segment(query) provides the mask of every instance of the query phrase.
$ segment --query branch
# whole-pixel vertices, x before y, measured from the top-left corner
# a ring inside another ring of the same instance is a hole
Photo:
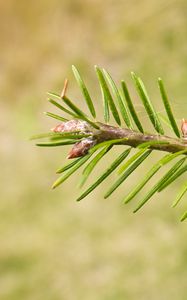
[[[82,175],[81,186],[83,186],[94,169],[102,158],[103,160],[108,153],[115,145],[123,145],[128,147],[116,158],[115,158],[102,174],[97,176],[95,182],[89,187],[78,197],[77,201],[82,200],[99,185],[113,172],[118,168],[118,178],[104,195],[105,198],[109,197],[146,159],[154,151],[167,152],[167,154],[151,166],[150,170],[142,176],[141,180],[131,191],[128,195],[123,195],[123,202],[127,203],[133,199],[153,176],[165,165],[170,166],[165,173],[145,195],[142,200],[134,210],[134,212],[138,211],[154,194],[161,191],[169,186],[187,172],[187,120],[182,119],[181,129],[178,128],[177,122],[174,116],[169,98],[161,78],[158,79],[158,83],[162,101],[165,111],[164,115],[158,113],[149,97],[143,82],[135,73],[131,73],[134,85],[148,117],[153,127],[154,132],[147,133],[138,115],[124,80],[122,80],[119,89],[111,76],[107,71],[96,66],[95,69],[102,95],[103,111],[103,122],[96,121],[96,111],[94,104],[87,87],[78,70],[73,65],[72,69],[89,111],[89,115],[66,96],[68,80],[66,80],[61,94],[49,93],[49,102],[59,109],[63,112],[62,116],[47,111],[46,115],[63,122],[51,129],[52,132],[41,134],[32,138],[48,138],[48,142],[38,142],[36,146],[49,147],[69,145],[74,145],[66,158],[72,159],[72,162],[61,167],[57,171],[60,176],[55,182],[51,188],[55,188],[61,184],[84,165]],[[173,207],[179,203],[187,191],[187,183],[185,183],[173,203]],[[176,138],[164,135],[164,125],[168,126]],[[109,122],[111,114],[117,126],[111,126]],[[181,221],[187,219],[187,211],[181,216]],[[135,154],[131,155],[131,148],[136,148]]]
[[[149,146],[149,149],[156,150],[164,151],[168,152],[173,153],[184,150],[187,150],[187,141],[184,139],[177,139],[163,135],[143,133],[139,132],[126,128],[121,128],[108,125],[99,122],[100,130],[96,131],[97,132],[93,131],[93,139],[96,139],[98,144],[99,143],[110,140],[119,139],[123,139],[123,141],[116,143],[119,144],[128,145],[135,148],[145,143]],[[149,145],[150,142],[150,147]]]

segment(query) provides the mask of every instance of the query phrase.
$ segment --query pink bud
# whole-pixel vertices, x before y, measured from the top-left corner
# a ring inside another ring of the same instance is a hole
[[[182,120],[181,130],[184,138],[186,139],[187,137],[187,120],[183,119]]]
[[[86,121],[78,120],[69,120],[71,121],[64,122],[51,129],[51,131],[56,132],[73,132],[77,131],[82,132],[89,132],[89,126],[87,122]]]
[[[64,123],[60,123],[62,124],[59,124],[55,127],[51,129],[51,131],[56,132],[63,132],[64,127]]]
[[[81,157],[87,154],[89,150],[95,143],[96,142],[88,138],[86,139],[85,139],[81,141],[76,143],[73,147],[69,153],[67,158],[69,159],[78,158],[76,157]]]

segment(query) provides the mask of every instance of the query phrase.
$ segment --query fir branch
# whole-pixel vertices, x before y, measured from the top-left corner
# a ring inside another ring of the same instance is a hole
[[[45,112],[46,115],[63,122],[52,128],[50,132],[33,136],[32,139],[39,139],[44,138],[49,139],[45,142],[37,142],[36,146],[45,147],[51,147],[69,145],[74,145],[66,158],[73,159],[72,163],[66,164],[58,169],[56,173],[64,173],[53,183],[53,188],[59,186],[81,167],[85,165],[82,175],[81,187],[101,160],[106,160],[107,153],[116,146],[123,145],[128,147],[116,158],[111,163],[105,171],[97,177],[94,183],[84,191],[82,195],[78,197],[77,201],[82,200],[105,180],[113,171],[119,167],[125,159],[125,162],[118,170],[119,177],[105,194],[105,198],[109,197],[133,172],[135,172],[139,165],[143,164],[147,157],[154,151],[167,152],[167,154],[155,163],[142,179],[123,200],[125,204],[132,200],[146,184],[163,166],[168,165],[175,159],[180,158],[165,174],[147,193],[134,212],[138,211],[155,193],[161,191],[170,185],[187,172],[187,165],[182,163],[186,162],[187,154],[187,120],[182,118],[181,133],[176,122],[163,82],[159,77],[158,81],[162,100],[165,109],[166,115],[158,113],[155,109],[142,81],[136,74],[132,72],[133,81],[148,116],[156,132],[146,132],[140,118],[139,117],[124,80],[121,81],[121,89],[119,89],[112,77],[107,71],[96,66],[95,68],[102,94],[104,110],[103,115],[104,121],[100,120],[96,120],[96,110],[90,94],[78,70],[73,65],[72,69],[81,92],[87,105],[90,115],[88,115],[76,104],[67,95],[67,80],[65,80],[64,86],[61,95],[51,92],[47,94],[51,97],[48,101],[67,115],[65,116],[57,115],[51,112]],[[187,191],[187,184],[185,183],[182,188],[173,204],[173,208],[178,204]],[[164,135],[164,123],[168,126],[177,137],[169,136]],[[109,124],[110,118],[110,112],[113,116],[116,126]],[[131,124],[131,119],[136,124],[137,130],[133,130]],[[134,155],[130,156],[131,148],[138,149]],[[187,217],[187,211],[180,217],[183,222]]]

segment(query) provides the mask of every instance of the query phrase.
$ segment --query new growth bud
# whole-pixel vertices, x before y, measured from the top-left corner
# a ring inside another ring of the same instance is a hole
[[[181,128],[182,134],[184,139],[187,139],[187,120],[183,119],[182,120]]]
[[[97,142],[90,138],[86,138],[82,140],[81,141],[76,143],[73,147],[69,153],[67,158],[69,159],[78,158],[76,157],[81,157],[87,154],[90,148],[92,148],[95,144]]]
[[[75,132],[77,131],[83,133],[89,133],[90,131],[90,126],[86,121],[78,120],[74,119],[76,120],[72,120],[65,122],[64,122],[51,129],[51,131],[58,133],[63,132]]]
[[[67,133],[76,132],[82,134],[93,134],[93,128],[91,132],[91,127],[86,121],[80,120],[74,119],[76,120],[72,120],[58,124],[58,125],[50,130],[56,133]],[[92,137],[88,137],[90,138],[85,138],[75,143],[73,147],[69,153],[67,158],[70,159],[74,158],[81,157],[87,154],[90,148],[96,144],[96,140]]]

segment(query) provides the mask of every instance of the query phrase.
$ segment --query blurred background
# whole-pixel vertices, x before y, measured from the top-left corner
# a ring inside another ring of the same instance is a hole
[[[130,77],[130,71],[134,70],[142,77],[158,110],[162,111],[157,83],[157,79],[160,75],[164,80],[179,124],[181,119],[187,116],[187,2],[183,0],[174,1],[148,0],[137,1],[133,0],[106,1],[92,0],[51,0],[26,1],[0,0],[0,92],[1,104],[0,115],[1,137],[0,158],[1,162],[0,201],[0,300],[32,299],[37,300],[87,299],[92,300],[155,299],[186,299],[187,257],[187,223],[179,223],[179,218],[185,207],[185,199],[177,209],[170,208],[178,187],[178,182],[160,195],[156,195],[137,215],[131,214],[136,202],[126,206],[122,205],[121,200],[141,176],[145,169],[140,169],[110,198],[104,201],[103,194],[108,185],[116,178],[116,174],[79,204],[74,200],[80,192],[78,188],[79,173],[52,192],[50,186],[56,178],[55,170],[66,162],[68,148],[37,148],[27,139],[33,134],[47,131],[58,122],[48,119],[43,115],[43,111],[55,111],[46,100],[46,91],[60,92],[65,76],[70,80],[69,92],[72,98],[84,102],[71,72],[71,65],[76,64],[88,85],[97,107],[101,112],[101,97],[93,66],[97,64],[109,70],[117,82],[123,78],[128,83],[143,122],[144,116]],[[92,179],[105,166],[101,163]]]

